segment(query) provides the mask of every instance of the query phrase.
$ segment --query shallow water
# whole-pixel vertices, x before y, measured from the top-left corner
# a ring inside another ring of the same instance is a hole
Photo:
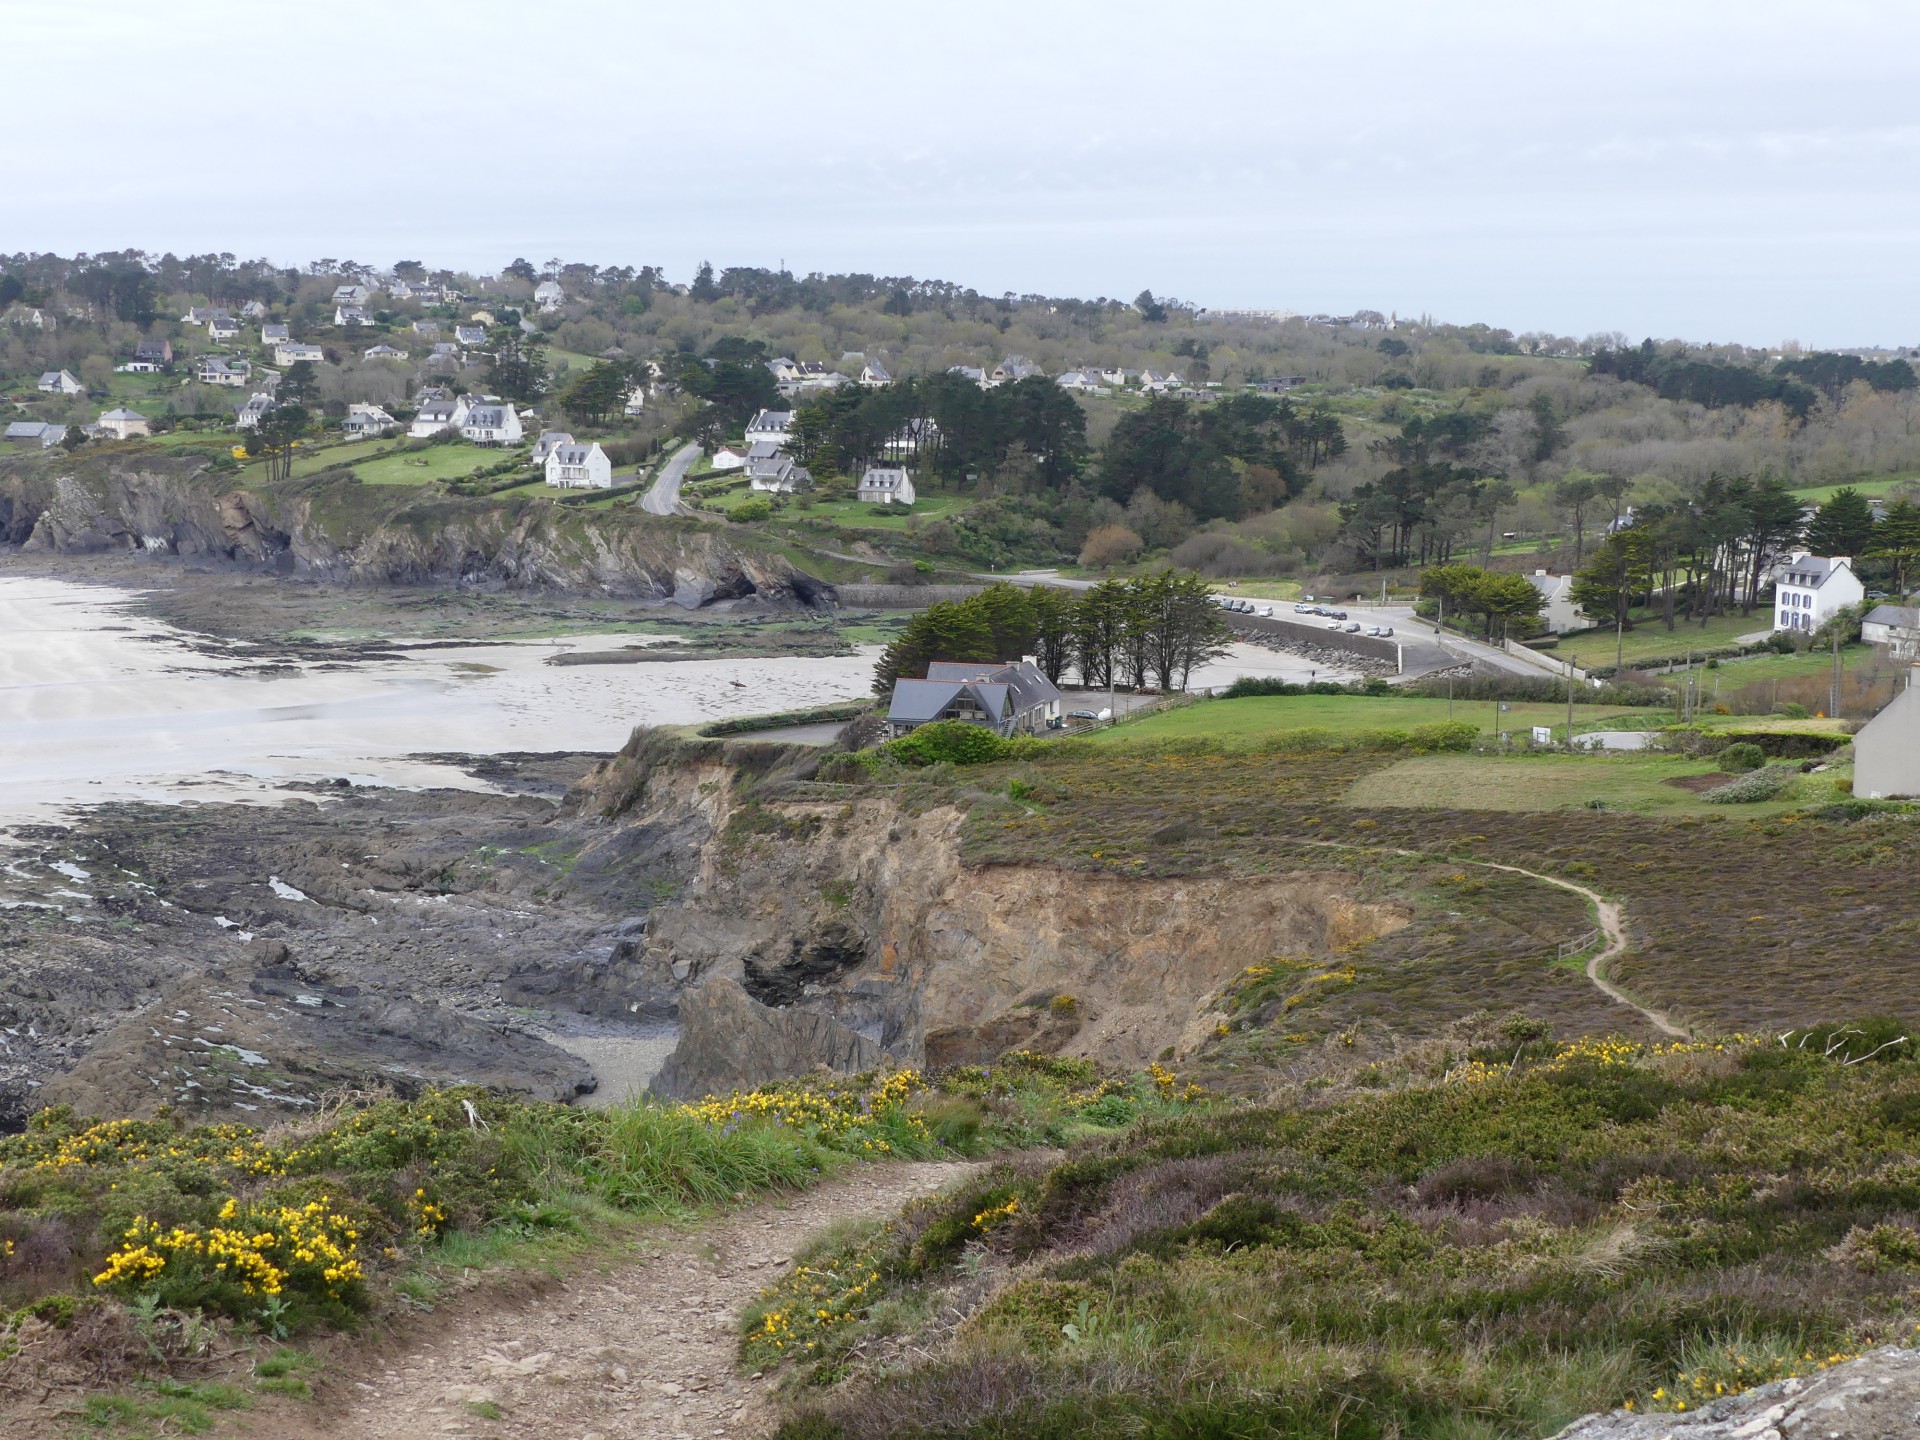
[[[456,768],[407,758],[422,753],[615,750],[636,724],[693,722],[853,699],[869,694],[874,649],[851,656],[560,666],[544,663],[554,653],[649,643],[647,635],[607,635],[423,649],[401,660],[296,665],[269,673],[248,673],[244,662],[201,653],[190,635],[138,614],[131,591],[32,577],[0,577],[0,824],[50,818],[69,805],[118,800],[274,800],[285,782],[349,777],[358,783],[485,788]]]

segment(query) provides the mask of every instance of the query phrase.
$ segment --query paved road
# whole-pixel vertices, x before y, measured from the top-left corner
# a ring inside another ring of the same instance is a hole
[[[662,469],[652,485],[641,497],[641,507],[646,513],[663,516],[680,513],[679,493],[681,485],[693,463],[701,455],[701,447],[695,443],[689,443],[671,457]]]

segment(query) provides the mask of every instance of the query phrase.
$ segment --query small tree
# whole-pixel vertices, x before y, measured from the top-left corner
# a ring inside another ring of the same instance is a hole
[[[1141,537],[1130,528],[1119,524],[1107,524],[1095,528],[1088,536],[1079,557],[1079,564],[1089,568],[1106,568],[1126,563],[1137,557],[1145,545]]]
[[[249,457],[264,459],[268,481],[284,480],[290,476],[293,453],[299,438],[306,432],[311,418],[305,408],[297,405],[282,405],[263,415],[248,433],[245,445]]]

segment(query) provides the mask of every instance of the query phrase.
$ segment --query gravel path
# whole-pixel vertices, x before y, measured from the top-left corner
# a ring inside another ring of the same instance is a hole
[[[737,1372],[737,1317],[785,1268],[805,1241],[827,1224],[851,1218],[878,1218],[965,1175],[970,1167],[940,1162],[864,1166],[811,1192],[769,1200],[683,1232],[652,1229],[641,1239],[634,1264],[609,1273],[577,1273],[516,1305],[476,1305],[472,1316],[458,1314],[459,1300],[444,1303],[434,1318],[435,1344],[416,1339],[382,1355],[382,1369],[331,1381],[330,1395],[344,1402],[321,1433],[345,1440],[417,1440],[445,1436],[501,1437],[508,1440],[637,1440],[643,1437],[754,1437],[768,1429],[767,1384]],[[280,1435],[263,1414],[257,1435]]]

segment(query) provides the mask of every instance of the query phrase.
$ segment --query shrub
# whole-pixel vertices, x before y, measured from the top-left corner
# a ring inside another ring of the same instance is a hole
[[[1766,756],[1759,745],[1749,742],[1740,742],[1728,746],[1719,753],[1718,760],[1718,769],[1730,774],[1742,774],[1759,769],[1765,762]]]
[[[935,721],[918,727],[904,736],[889,742],[873,753],[890,756],[910,766],[923,767],[939,764],[972,765],[1019,757],[1027,753],[1035,741],[1003,738],[986,726],[960,721]]]
[[[1763,802],[1775,798],[1798,772],[1798,766],[1786,764],[1774,764],[1749,772],[1738,779],[1705,792],[1701,796],[1702,802],[1712,804],[1735,804]]]
[[[773,507],[771,502],[763,498],[753,498],[741,502],[733,506],[728,513],[728,518],[739,523],[755,523],[767,520],[773,515]]]

